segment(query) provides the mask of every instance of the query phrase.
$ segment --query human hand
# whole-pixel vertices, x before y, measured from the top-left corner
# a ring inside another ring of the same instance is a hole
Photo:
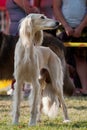
[[[39,9],[36,7],[32,6],[30,12],[33,13],[40,13]]]
[[[74,31],[74,29],[68,25],[64,27],[66,28],[65,29],[67,36],[72,36]]]
[[[77,38],[81,36],[82,30],[80,27],[78,27],[74,29],[73,37],[76,37]]]

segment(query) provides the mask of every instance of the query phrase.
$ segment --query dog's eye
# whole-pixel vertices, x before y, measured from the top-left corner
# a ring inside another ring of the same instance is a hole
[[[39,17],[42,19],[45,19],[45,17],[43,16]]]

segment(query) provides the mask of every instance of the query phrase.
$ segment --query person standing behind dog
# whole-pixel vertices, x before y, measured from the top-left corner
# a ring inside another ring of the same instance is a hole
[[[87,32],[87,0],[74,0],[76,1],[70,0],[53,0],[53,6],[54,14],[56,18],[62,25],[65,31],[64,36],[62,34],[61,40],[64,40],[65,36],[66,37],[70,38],[68,37],[79,38],[81,36],[85,28],[86,30],[86,34]],[[85,95],[87,95],[87,59],[79,57],[79,59],[76,55],[75,57],[76,65],[76,69],[80,79],[82,87],[82,91],[81,92]],[[86,51],[87,53],[87,50]],[[86,56],[87,58],[87,55]]]
[[[40,12],[40,13],[44,14],[49,18],[53,18],[53,1],[51,0],[34,0],[34,5],[39,8]]]
[[[53,7],[55,16],[57,20],[61,23],[64,28],[67,35],[68,36],[72,36],[77,38],[80,37],[82,32],[85,27],[87,27],[87,4],[86,6],[87,0],[75,0],[77,1],[69,0],[53,0]]]
[[[33,2],[34,6],[38,7],[38,8],[40,11],[40,13],[46,15],[48,18],[55,19],[54,17],[53,10],[53,0],[34,0]],[[53,29],[55,30],[46,30],[45,32],[52,34],[54,36],[56,36],[57,29]]]
[[[38,13],[39,12],[38,8],[33,6],[31,3],[33,1],[27,0],[7,0],[6,5],[7,9],[9,13],[10,21],[10,27],[9,32],[10,34],[16,36],[14,35],[18,35],[18,31],[19,29],[18,30],[19,22],[19,21],[27,15],[27,14],[32,13]]]
[[[6,0],[0,0],[0,32],[2,32],[6,34],[8,33],[9,27],[9,21],[8,10],[7,12],[6,8],[5,4],[6,6]]]

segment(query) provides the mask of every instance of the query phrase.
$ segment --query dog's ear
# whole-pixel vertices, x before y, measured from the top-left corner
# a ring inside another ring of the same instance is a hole
[[[34,36],[34,42],[36,46],[41,45],[43,40],[43,31],[41,30],[42,31],[37,31]]]
[[[20,31],[19,32],[20,36],[26,37],[28,34],[28,38],[32,33],[32,24],[31,20],[32,22],[31,17],[29,18],[25,17],[27,18],[22,19],[20,25]]]
[[[31,34],[32,34],[32,18],[30,16],[27,21],[28,22],[27,25],[28,25],[27,28],[27,32]]]

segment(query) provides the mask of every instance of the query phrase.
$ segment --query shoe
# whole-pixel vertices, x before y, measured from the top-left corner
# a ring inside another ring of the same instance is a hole
[[[76,88],[74,93],[73,96],[87,96],[87,93],[85,93],[81,90],[83,89]]]
[[[87,93],[85,93],[81,90],[83,89],[81,89],[79,90],[82,96],[87,96]]]

